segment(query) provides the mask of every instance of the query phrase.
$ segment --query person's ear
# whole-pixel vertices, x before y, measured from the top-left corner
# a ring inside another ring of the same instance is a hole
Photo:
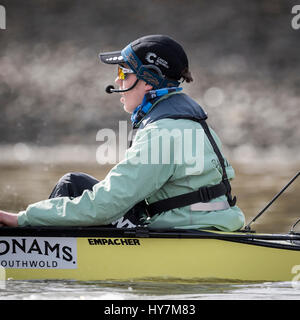
[[[153,86],[145,82],[145,90],[148,91],[153,90]]]

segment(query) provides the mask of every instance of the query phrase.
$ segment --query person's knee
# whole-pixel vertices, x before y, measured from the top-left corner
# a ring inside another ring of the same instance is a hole
[[[59,183],[72,183],[78,178],[79,174],[78,172],[69,172],[64,175],[59,179]]]
[[[71,172],[67,173],[61,178],[59,182],[62,183],[66,183],[84,185],[93,185],[99,182],[97,179],[87,174],[80,172]]]

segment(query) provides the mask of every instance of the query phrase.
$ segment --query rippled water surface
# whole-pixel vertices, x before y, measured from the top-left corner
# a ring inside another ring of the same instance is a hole
[[[290,282],[238,283],[211,283],[207,282],[182,284],[162,282],[158,283],[129,283],[60,281],[23,281],[7,280],[4,288],[0,286],[0,300],[24,299],[28,300],[45,299],[73,299],[88,300],[92,299],[109,300],[143,300],[160,299],[184,300],[237,299],[258,300],[266,299],[270,300],[281,299],[300,299],[300,285]],[[16,212],[25,208],[29,204],[47,198],[56,181],[66,172],[75,171],[82,171],[93,175],[99,179],[103,178],[110,167],[86,166],[73,164],[68,166],[47,164],[30,165],[0,165],[0,209]],[[233,184],[234,193],[238,196],[239,205],[243,210],[248,221],[255,216],[290,179],[298,171],[300,166],[289,166],[273,167],[268,164],[262,164],[258,167],[236,164],[235,166],[237,176]],[[273,233],[288,232],[292,224],[300,217],[299,206],[299,181],[296,181],[252,227],[258,232],[269,232]]]
[[[229,300],[265,300],[263,299],[272,300],[276,299],[291,300],[300,299],[300,285],[296,285],[291,282],[275,282],[253,283],[205,283],[189,284],[167,283],[138,283],[124,282],[120,283],[98,282],[55,281],[22,281],[8,280],[6,283],[6,288],[0,291],[0,300],[14,300],[18,299],[35,300],[47,299],[56,300],[68,300],[72,299],[87,300],[95,299],[100,300],[203,300],[208,300],[213,299],[220,300],[224,299]]]

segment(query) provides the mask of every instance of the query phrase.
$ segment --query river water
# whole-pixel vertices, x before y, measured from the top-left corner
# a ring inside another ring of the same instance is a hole
[[[24,281],[8,280],[4,289],[0,290],[0,300],[126,300],[229,300],[296,300],[300,299],[300,286],[291,282],[275,282],[253,283],[202,283],[189,284],[167,283],[143,283],[121,282],[117,283],[105,282],[88,282],[66,281]]]
[[[94,300],[212,300],[275,300],[280,299],[289,300],[300,299],[300,284],[293,282],[235,283],[219,283],[211,282],[189,283],[184,284],[163,282],[158,283],[108,282],[49,281],[25,281],[7,280],[0,288],[0,300]],[[100,180],[108,173],[109,167],[96,165],[74,164],[69,165],[44,163],[36,164],[6,164],[0,164],[0,209],[16,212],[25,208],[29,204],[47,198],[56,181],[66,172],[75,171],[81,171],[95,176]],[[256,215],[272,198],[299,170],[300,164],[276,165],[271,165],[267,163],[261,163],[257,166],[238,163],[234,165],[237,177],[233,183],[233,189],[239,200],[239,206],[243,209],[247,222]],[[299,181],[296,181],[268,210],[252,227],[258,232],[271,232],[275,233],[288,232],[292,224],[300,217],[299,206]]]

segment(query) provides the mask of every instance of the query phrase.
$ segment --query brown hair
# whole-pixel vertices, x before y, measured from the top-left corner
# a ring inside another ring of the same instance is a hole
[[[187,67],[186,67],[181,73],[182,78],[188,83],[192,82],[193,80],[191,73]]]

